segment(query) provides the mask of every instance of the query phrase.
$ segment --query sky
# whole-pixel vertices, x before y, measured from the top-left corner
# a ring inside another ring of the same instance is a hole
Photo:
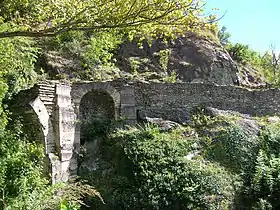
[[[274,45],[277,52],[280,52],[280,0],[206,0],[206,10],[221,17],[226,11],[225,15],[219,22],[219,26],[226,26],[228,32],[232,34],[231,41],[237,43],[247,44],[253,49],[262,53],[269,49],[270,45]],[[212,11],[211,8],[219,8],[219,11]]]

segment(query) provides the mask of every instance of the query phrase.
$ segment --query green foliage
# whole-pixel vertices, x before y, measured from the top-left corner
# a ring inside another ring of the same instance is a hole
[[[108,33],[104,32],[102,33],[97,33],[92,36],[89,41],[89,43],[83,55],[83,59],[85,63],[85,67],[89,67],[93,68],[97,66],[98,65],[109,65],[113,55],[113,51],[121,42],[121,37],[113,33]]]
[[[278,157],[280,154],[280,125],[278,124],[273,124],[267,126],[263,129],[261,134],[262,142],[262,147],[266,154],[269,155],[273,156],[274,155]]]
[[[255,68],[259,73],[259,75],[263,75],[268,82],[275,85],[279,85],[279,70],[280,66],[278,65],[279,61],[279,57],[274,57],[277,55],[273,55],[273,53],[268,51],[263,54],[259,53],[260,52],[255,51],[248,46],[240,43],[233,44],[228,41],[225,42],[225,46],[233,60],[238,62],[244,65],[248,65],[248,64]],[[219,31],[220,35],[221,42],[223,42],[223,37],[227,32],[223,31]]]
[[[17,38],[13,39],[1,39],[0,42],[0,97],[1,106],[0,104],[0,130],[3,129],[7,121],[5,113],[3,109],[3,100],[6,99],[11,98],[11,96],[19,92],[20,90],[25,89],[33,85],[36,80],[38,76],[35,70],[35,64],[38,52],[39,49],[34,46],[34,42],[28,39],[20,39]]]
[[[254,165],[261,143],[260,139],[255,136],[253,136],[247,132],[241,127],[236,123],[240,117],[232,114],[227,115],[215,116],[215,117],[207,115],[205,109],[199,107],[194,113],[192,117],[193,126],[199,134],[201,138],[200,144],[201,144],[204,155],[205,158],[211,161],[217,162],[232,172],[244,176],[248,173],[254,169]]]
[[[58,35],[50,39],[44,39],[43,45],[47,47],[45,48],[50,51],[55,51],[54,56],[57,56],[58,63],[60,61],[60,57],[72,60],[78,64],[76,65],[80,67],[76,69],[71,69],[71,71],[63,73],[56,75],[51,75],[51,77],[56,76],[55,79],[69,79],[80,80],[102,81],[117,78],[119,78],[119,69],[114,65],[114,61],[112,57],[116,48],[118,47],[122,40],[122,36],[112,32],[89,32],[87,33],[79,31],[70,31]]]
[[[187,30],[206,25],[210,27],[212,26],[205,23],[208,17],[202,18],[201,14],[203,11],[203,1],[181,0],[175,1],[153,0],[134,1],[124,0],[108,1],[106,2],[98,0],[83,0],[85,1],[69,0],[54,1],[48,0],[20,0],[16,1],[8,0],[0,1],[0,37],[15,36],[19,35],[26,36],[52,36],[66,31],[77,30],[87,31],[118,30],[125,31],[131,38],[137,35],[148,37],[153,37],[163,34],[169,36],[185,32]],[[6,26],[14,26],[7,29],[6,31]]]
[[[43,164],[43,148],[39,145],[35,143],[27,141],[24,136],[21,132],[21,128],[17,126],[11,131],[7,130],[0,133],[0,163],[1,167],[0,172],[0,192],[2,196],[2,200],[0,208],[3,208],[7,204],[15,199],[19,196],[26,197],[33,192],[44,188],[47,182],[42,176]]]
[[[98,188],[102,192],[105,202],[104,209],[218,209],[227,209],[231,204],[234,192],[234,183],[235,177],[219,166],[199,159],[190,160],[186,156],[190,153],[194,152],[192,145],[196,141],[194,137],[183,137],[180,130],[169,133],[160,133],[157,128],[149,127],[143,128],[132,128],[129,130],[121,130],[114,134],[106,143],[104,150],[105,159],[111,163],[110,169],[99,173],[103,174],[103,180],[98,176],[87,177],[94,183],[98,183],[100,187],[109,184],[102,189]]]
[[[38,48],[34,47],[34,41],[27,39],[21,39],[15,38],[17,39],[0,39],[0,54],[1,58],[0,63],[0,78],[3,83],[5,83],[8,88],[9,92],[9,96],[18,92],[21,90],[26,88],[33,84],[37,76],[34,65],[35,65],[36,60],[38,52]]]
[[[260,67],[262,70],[262,72],[267,80],[273,84],[279,86],[280,82],[280,77],[279,73],[280,68],[279,63],[279,56],[278,54],[278,58],[276,54],[272,54],[276,52],[272,52],[266,51],[268,52],[265,52],[261,59],[261,62]]]
[[[93,137],[101,136],[105,136],[109,134],[110,128],[111,128],[113,123],[112,120],[108,119],[98,119],[96,120],[95,119],[85,122],[82,123],[83,128],[86,132],[85,133],[84,139],[85,138],[89,140],[95,138]]]
[[[45,185],[44,188],[34,190],[27,195],[26,196],[20,195],[14,199],[10,200],[5,209],[6,210],[20,209],[21,210],[34,210],[32,209],[41,210],[78,210],[85,205],[83,201],[85,197],[95,198],[97,202],[104,203],[102,198],[98,192],[91,186],[86,183],[79,181],[72,183],[59,183],[55,185],[51,186],[49,185]]]
[[[260,54],[250,49],[248,45],[246,45],[239,43],[235,43],[237,44],[228,44],[227,47],[226,47],[233,60],[234,60],[242,64],[248,64],[248,63],[254,66],[258,66],[258,62],[259,62],[261,58]]]
[[[13,127],[13,131],[6,130],[5,132],[0,133],[0,191],[1,195],[0,204],[0,209],[11,210],[15,209],[24,210],[30,210],[34,209],[39,210],[49,210],[58,209],[77,210],[84,204],[82,200],[86,197],[97,197],[99,201],[104,202],[103,201],[99,193],[91,186],[82,182],[77,182],[70,184],[59,184],[54,186],[50,186],[43,169],[45,158],[42,146],[34,142],[31,142],[26,139],[24,134],[21,132],[21,128],[17,126]]]
[[[257,137],[253,137],[245,132],[243,129],[237,126],[229,126],[219,132],[212,138],[212,142],[206,152],[206,157],[219,163],[225,167],[229,170],[234,172],[246,176],[247,172],[248,173],[254,169],[254,165],[258,151],[260,146],[260,142]]]
[[[280,194],[279,188],[280,186],[280,182],[279,178],[280,174],[280,158],[278,157],[273,156],[269,158],[267,154],[263,151],[261,150],[257,159],[256,169],[252,179],[252,190],[255,196],[259,198],[259,199],[263,199],[269,202],[273,207],[275,209],[279,208],[280,206],[279,198]]]
[[[220,41],[220,42],[223,46],[227,46],[230,42],[229,40],[231,36],[231,35],[228,31],[227,33],[227,29],[224,25],[218,32],[218,37]]]
[[[171,74],[166,76],[162,78],[162,81],[168,83],[175,83],[177,81],[177,77],[178,77],[176,73],[177,72],[172,71],[174,72],[171,72]]]
[[[159,62],[161,69],[163,69],[165,73],[167,71],[168,67],[169,57],[171,53],[170,49],[166,49],[165,50],[161,50],[158,52],[153,54],[158,57]]]

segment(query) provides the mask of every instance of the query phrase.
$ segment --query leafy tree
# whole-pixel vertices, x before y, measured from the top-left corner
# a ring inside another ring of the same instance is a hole
[[[248,63],[252,63],[254,58],[253,57],[255,56],[256,52],[251,50],[248,45],[246,45],[239,43],[235,43],[237,44],[229,44],[227,47],[227,49],[233,60],[234,60],[240,63],[244,64]]]
[[[3,108],[2,100],[5,98],[10,98],[14,94],[18,93],[20,90],[25,89],[33,85],[36,80],[38,75],[35,70],[35,64],[37,57],[38,51],[39,49],[35,46],[33,41],[29,39],[22,38],[18,38],[10,39],[6,38],[4,39],[0,39],[0,93],[0,103],[1,101],[0,110],[0,118],[1,116],[0,125],[0,131],[4,125],[6,121],[4,116],[5,114]]]
[[[181,33],[187,30],[203,26],[205,22],[201,21],[202,1],[184,0],[173,1],[157,0],[145,0],[141,1],[133,0],[86,0],[82,1],[74,0],[63,0],[59,1],[45,0],[4,0],[0,2],[0,37],[27,36],[32,37],[51,36],[71,30],[94,31],[117,29],[125,30],[131,37],[137,34],[142,34],[151,37],[158,34],[164,34],[168,35]]]
[[[230,43],[229,38],[230,40],[231,35],[228,31],[227,33],[227,29],[224,25],[218,32],[218,37],[222,45],[225,46]]]
[[[268,51],[264,53],[265,54],[261,57],[261,61],[260,68],[261,68],[264,75],[270,82],[275,84],[279,84],[279,72],[280,68],[279,61],[279,57],[280,55],[277,56],[276,54],[270,51]]]
[[[279,79],[280,61],[280,54],[275,52],[275,48],[272,44],[270,48],[272,48],[264,54],[262,58],[262,64],[264,71],[265,74],[268,79],[275,84],[277,84],[279,83]]]

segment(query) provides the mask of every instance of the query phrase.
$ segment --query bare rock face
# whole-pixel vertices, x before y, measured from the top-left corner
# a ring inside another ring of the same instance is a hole
[[[161,118],[155,118],[145,117],[145,121],[158,127],[160,131],[169,131],[173,129],[179,128],[181,125],[179,123],[168,120],[165,120]]]
[[[189,33],[186,37],[177,39],[166,43],[161,39],[153,41],[151,45],[144,43],[142,49],[138,47],[137,43],[131,42],[127,42],[121,45],[116,57],[118,61],[119,68],[124,71],[133,72],[133,69],[137,69],[140,73],[155,72],[160,75],[164,74],[169,75],[176,74],[179,81],[186,82],[200,82],[213,83],[223,85],[234,85],[257,86],[261,86],[265,85],[263,78],[256,74],[250,74],[250,68],[242,66],[233,61],[228,53],[217,40],[211,40],[193,33]]]
[[[239,83],[241,86],[252,87],[262,87],[269,86],[269,85],[265,78],[262,75],[261,76],[259,71],[250,65],[244,65],[238,64],[238,79]]]

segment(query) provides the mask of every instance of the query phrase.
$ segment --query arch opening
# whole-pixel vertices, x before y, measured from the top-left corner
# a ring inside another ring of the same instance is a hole
[[[80,127],[80,141],[82,157],[78,162],[79,168],[78,173],[80,174],[95,171],[102,168],[102,143],[106,137],[113,123],[116,118],[116,112],[114,99],[112,98],[110,94],[105,91],[101,90],[95,90],[95,89],[86,93],[81,100],[79,109]]]
[[[113,98],[105,91],[96,90],[92,90],[85,94],[82,99],[80,105],[80,118],[81,124],[80,137],[81,145],[83,145],[86,141],[90,141],[92,137],[100,134],[104,134],[106,128],[115,118],[115,106]]]

